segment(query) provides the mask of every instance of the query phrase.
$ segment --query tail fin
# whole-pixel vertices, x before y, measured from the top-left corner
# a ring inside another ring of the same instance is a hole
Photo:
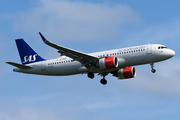
[[[26,64],[42,61],[46,60],[44,59],[37,54],[23,39],[16,39],[16,44],[18,49],[22,64]]]

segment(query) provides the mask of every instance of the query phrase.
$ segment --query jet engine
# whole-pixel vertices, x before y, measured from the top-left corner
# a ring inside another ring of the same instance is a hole
[[[117,78],[119,79],[123,79],[134,78],[136,76],[136,72],[134,67],[130,66],[132,67],[128,67],[121,69],[117,70],[119,71],[112,72],[113,76],[119,77]]]
[[[111,57],[107,57],[100,59],[98,63],[97,62],[97,66],[101,69],[106,69],[117,68],[118,66],[118,61],[116,57],[112,56]]]

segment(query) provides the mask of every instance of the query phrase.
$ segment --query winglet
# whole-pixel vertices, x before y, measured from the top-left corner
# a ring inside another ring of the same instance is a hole
[[[45,43],[49,42],[41,33],[40,31],[39,33],[42,39]]]

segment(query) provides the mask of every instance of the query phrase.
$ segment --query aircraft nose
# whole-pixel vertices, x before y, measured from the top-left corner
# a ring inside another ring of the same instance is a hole
[[[173,57],[175,55],[175,51],[171,50],[169,50],[166,54],[171,57]]]

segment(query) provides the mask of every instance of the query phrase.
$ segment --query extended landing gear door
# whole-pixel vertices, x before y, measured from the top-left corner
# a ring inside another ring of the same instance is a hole
[[[46,69],[46,62],[44,61],[42,62],[41,63],[41,71],[45,71]]]
[[[149,44],[147,46],[147,54],[152,54],[152,46],[153,45]]]

